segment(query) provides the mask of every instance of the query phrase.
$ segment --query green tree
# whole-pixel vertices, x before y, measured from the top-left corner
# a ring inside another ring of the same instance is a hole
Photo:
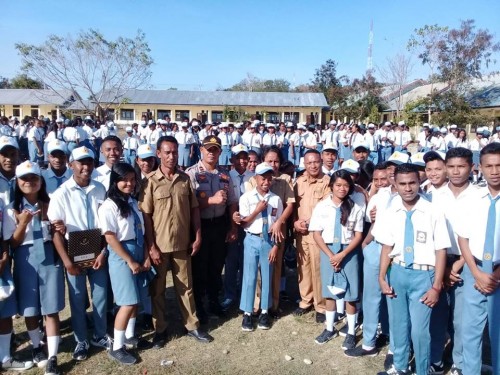
[[[41,89],[44,87],[43,82],[40,81],[36,79],[31,78],[26,74],[20,74],[11,79],[10,84],[11,88],[18,89]]]
[[[284,79],[261,79],[248,73],[246,78],[228,88],[224,91],[240,91],[263,92],[291,92],[291,86],[290,82]]]
[[[339,104],[344,98],[343,90],[339,90],[342,86],[342,81],[347,79],[345,76],[337,77],[337,64],[333,59],[329,59],[317,69],[311,82],[311,86],[317,91],[323,92],[327,100],[330,105]]]
[[[0,76],[0,89],[5,89],[10,88],[10,84],[9,79],[4,77]]]
[[[103,34],[93,29],[86,31],[81,31],[76,37],[52,35],[41,45],[31,45],[23,43],[16,44],[16,48],[22,59],[22,68],[25,73],[37,80],[41,81],[58,95],[61,89],[68,90],[76,94],[80,93],[91,98],[102,116],[112,104],[119,104],[128,90],[140,88],[147,84],[151,76],[151,67],[153,60],[150,55],[150,50],[144,33],[139,30],[134,38],[119,37],[115,40],[106,39]],[[93,112],[96,108],[85,108]],[[87,103],[81,102],[86,107]]]

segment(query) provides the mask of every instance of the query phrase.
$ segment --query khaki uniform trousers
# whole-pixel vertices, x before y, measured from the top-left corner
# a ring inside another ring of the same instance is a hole
[[[297,248],[298,277],[299,289],[301,300],[299,307],[306,309],[314,305],[315,312],[325,313],[325,300],[322,295],[320,264],[320,250],[316,245],[302,239],[302,236],[298,235],[296,240]]]

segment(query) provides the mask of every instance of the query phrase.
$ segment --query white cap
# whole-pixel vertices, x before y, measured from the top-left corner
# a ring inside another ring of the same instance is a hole
[[[425,153],[421,152],[417,152],[411,156],[411,160],[410,163],[417,166],[425,167],[425,162],[423,158]]]
[[[189,123],[187,122],[182,122],[181,125],[181,127],[186,128],[188,128],[189,127]]]
[[[444,127],[441,127],[440,131],[442,134],[446,134],[448,132],[447,128],[443,126]]]
[[[343,170],[347,171],[347,172],[355,174],[355,173],[359,173],[359,169],[360,167],[359,163],[353,160],[353,159],[349,159],[345,161],[342,164],[340,169]]]
[[[450,127],[450,129],[457,129],[458,128],[456,124],[452,124]]]
[[[369,123],[367,127],[369,129],[374,129],[376,127],[373,123]]]
[[[128,128],[127,126],[125,130],[128,134],[128,132],[133,132],[133,131],[132,127],[128,126]]]
[[[142,120],[139,122],[139,125],[144,126],[142,127],[146,126],[146,121]]]
[[[212,122],[209,120],[205,122],[205,125],[212,125]]]
[[[155,156],[155,152],[154,151],[149,144],[143,144],[139,146],[137,152],[137,156],[142,159]]]
[[[338,151],[338,150],[334,143],[330,142],[328,142],[324,144],[322,151],[333,150]]]
[[[352,150],[355,150],[360,147],[364,148],[368,151],[370,150],[369,143],[365,140],[358,140],[360,141],[356,141],[352,146]]]
[[[70,162],[75,161],[81,160],[86,158],[90,158],[94,159],[94,155],[93,151],[88,148],[84,146],[83,146],[73,149],[73,150],[70,157]]]
[[[114,122],[111,121],[107,123],[107,127],[110,128],[114,127]]]
[[[92,120],[92,119],[88,114],[84,119],[85,121],[88,120]]]
[[[17,141],[14,137],[2,136],[0,138],[0,152],[4,148],[8,146],[11,146],[17,149],[19,149],[19,146]]]
[[[307,130],[306,126],[302,124],[299,124],[297,129],[302,130]]]
[[[287,122],[286,125],[287,128],[294,127],[293,123],[291,122]]]
[[[427,123],[423,123],[423,125],[421,126],[425,127],[429,127],[431,126]]]
[[[265,126],[268,128],[272,128],[276,129],[276,125],[272,123],[270,123]]]
[[[40,168],[37,163],[34,163],[30,161],[25,161],[17,166],[16,169],[16,177],[18,177],[19,178],[29,174],[34,174],[38,176],[41,176],[41,172]]]
[[[248,153],[248,149],[245,145],[241,144],[240,144],[233,146],[231,150],[234,155],[237,155],[242,152]]]
[[[9,121],[13,122],[17,121],[17,117],[16,116],[12,116]]]
[[[60,118],[57,118],[56,123],[64,123],[64,119],[62,117],[58,117]]]
[[[391,126],[391,122],[390,121],[386,121],[384,124],[384,126]]]
[[[331,120],[329,123],[329,125],[336,125],[337,124],[336,120]]]
[[[398,124],[398,126],[404,126],[405,125],[405,121],[399,121]]]
[[[262,175],[271,171],[273,171],[273,169],[269,164],[262,162],[264,163],[261,163],[256,166],[255,173],[257,175]]]
[[[65,142],[64,142],[60,140],[56,139],[51,141],[47,144],[47,150],[48,154],[50,154],[54,151],[63,151],[61,152],[67,153],[67,147]]]
[[[249,128],[256,128],[256,124],[255,123],[251,123],[249,126]]]
[[[154,120],[149,120],[147,124],[148,126],[151,125],[155,124]]]
[[[191,124],[193,126],[199,126],[200,125],[198,121],[194,120],[193,120]]]
[[[243,124],[241,123],[236,123],[234,127],[237,129],[241,129],[243,126]]]
[[[258,126],[256,125],[260,125],[261,121],[259,120],[254,120],[252,123],[252,124]]]
[[[408,154],[397,151],[391,155],[387,161],[395,164],[398,165],[402,164],[407,163],[409,162],[409,158]]]
[[[476,133],[481,133],[485,130],[484,129],[483,127],[479,127],[476,129]]]
[[[226,128],[228,127],[228,123],[226,122],[221,122],[219,126],[221,128]]]

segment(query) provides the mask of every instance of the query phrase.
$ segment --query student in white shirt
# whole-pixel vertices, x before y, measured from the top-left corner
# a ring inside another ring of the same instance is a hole
[[[37,119],[34,126],[30,129],[28,133],[28,137],[29,153],[30,161],[37,163],[43,160],[43,130],[41,129],[42,125],[42,121]]]
[[[243,141],[244,143],[247,147],[249,151],[251,150],[257,153],[260,158],[261,152],[262,138],[260,134],[257,132],[256,128],[256,124],[255,122],[249,125],[250,132],[246,134],[243,135]]]
[[[276,133],[276,126],[273,124],[267,124],[266,129],[267,127],[267,132],[263,137],[262,141],[262,145],[267,147],[274,146],[278,144],[278,137]]]
[[[46,190],[50,197],[57,188],[58,188],[72,176],[72,171],[67,165],[67,147],[65,142],[56,139],[50,142],[47,147],[49,165],[46,170],[42,170],[42,175],[46,185]]]
[[[500,205],[500,144],[493,143],[486,146],[481,150],[480,161],[480,168],[488,185],[478,189],[478,192],[468,197],[464,203],[456,228],[460,250],[466,263],[461,276],[464,282],[463,291],[463,298],[466,302],[463,306],[462,330],[463,350],[463,374],[481,374],[481,353],[483,333],[487,321],[491,345],[491,356],[494,374],[500,373],[500,342],[497,338],[500,334],[500,322],[497,315],[500,310],[500,243],[499,239],[500,227],[499,219]]]
[[[337,160],[338,152],[336,146],[332,143],[324,143],[321,155],[322,161],[322,170],[324,174],[330,176],[334,173],[338,166]]]
[[[257,166],[255,176],[257,183],[256,188],[240,196],[239,205],[241,220],[241,225],[245,228],[246,234],[244,242],[244,266],[242,291],[240,309],[244,312],[242,326],[243,331],[253,331],[252,315],[259,263],[262,283],[261,304],[261,312],[258,322],[258,328],[265,330],[271,328],[271,321],[268,311],[271,306],[272,296],[271,282],[273,271],[273,264],[276,260],[278,245],[271,238],[270,230],[275,221],[280,217],[283,211],[283,205],[279,197],[270,191],[273,175],[273,168],[264,162]]]
[[[427,179],[430,183],[425,186],[423,190],[425,191],[430,198],[432,198],[431,194],[433,194],[445,185],[448,181],[447,176],[447,170],[446,166],[445,161],[446,154],[440,151],[430,151],[424,154],[423,159],[425,163],[425,172]]]
[[[186,122],[181,123],[181,131],[175,134],[174,136],[178,143],[178,166],[183,170],[191,166],[191,161],[193,157],[194,147],[194,139],[193,134],[188,132],[188,128],[189,124]]]
[[[413,344],[417,374],[427,374],[430,366],[430,332],[429,328],[432,309],[438,301],[441,292],[446,262],[446,248],[450,247],[450,242],[443,213],[438,211],[431,203],[419,195],[419,175],[416,167],[409,164],[403,164],[396,167],[395,174],[396,189],[400,195],[392,200],[390,207],[377,218],[372,233],[375,239],[383,245],[382,249],[379,282],[382,293],[390,297],[390,313],[391,339],[394,343],[394,367],[381,374],[405,373],[409,370],[410,340]],[[388,275],[388,269],[391,264],[391,269]]]
[[[121,140],[115,136],[107,136],[103,141],[101,145],[101,152],[103,155],[105,160],[104,164],[95,169],[91,177],[105,186],[106,192],[109,188],[109,180],[112,166],[120,161],[123,151]]]
[[[322,344],[337,336],[338,332],[334,328],[336,300],[343,298],[347,305],[347,321],[348,331],[342,346],[343,350],[354,349],[355,343],[356,305],[360,298],[359,281],[358,247],[362,239],[364,209],[354,203],[350,197],[354,190],[354,184],[348,172],[340,170],[333,174],[330,183],[332,195],[319,202],[313,210],[308,230],[313,233],[313,237],[321,252],[320,271],[321,275],[322,295],[326,300],[325,314],[326,318],[326,329],[316,338],[315,343]]]
[[[127,127],[126,132],[127,136],[123,139],[122,143],[124,156],[124,160],[131,165],[133,165],[136,157],[137,149],[139,146],[139,141],[136,136],[133,135],[133,131],[132,127]]]

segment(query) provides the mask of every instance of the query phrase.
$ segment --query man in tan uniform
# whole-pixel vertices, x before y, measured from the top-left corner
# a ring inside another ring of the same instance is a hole
[[[199,321],[196,314],[196,308],[192,288],[191,256],[198,252],[201,242],[200,216],[197,200],[188,176],[177,168],[178,152],[178,145],[175,137],[167,136],[159,139],[157,143],[157,157],[161,159],[159,168],[148,176],[139,200],[140,208],[144,215],[146,241],[152,262],[157,271],[157,275],[151,286],[151,294],[153,309],[153,316],[156,320],[155,333],[153,341],[154,348],[162,348],[166,342],[166,326],[165,313],[166,307],[165,294],[167,265],[170,264],[173,276],[173,280],[184,324],[189,336],[196,338],[199,342],[209,342],[213,340],[211,336],[199,329]],[[189,227],[193,230],[195,237],[194,242],[190,244]]]
[[[325,318],[325,302],[322,296],[321,288],[320,265],[320,251],[315,242],[312,235],[308,231],[308,226],[312,213],[313,209],[317,203],[330,194],[329,181],[331,179],[322,172],[321,154],[315,150],[310,150],[305,153],[304,157],[305,173],[297,179],[294,190],[296,202],[296,207],[294,227],[296,234],[298,271],[299,279],[299,289],[301,300],[298,308],[294,311],[294,315],[301,315],[309,311],[314,306],[316,313],[316,322],[323,322]]]

